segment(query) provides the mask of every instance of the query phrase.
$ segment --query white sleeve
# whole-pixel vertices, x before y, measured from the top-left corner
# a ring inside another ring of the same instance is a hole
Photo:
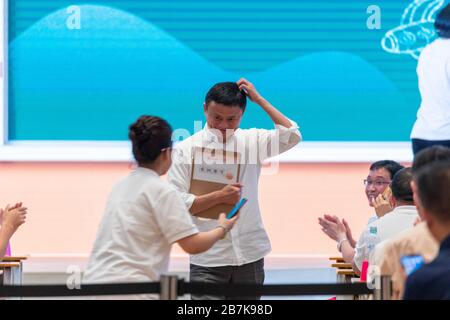
[[[173,158],[173,162],[168,172],[168,181],[179,193],[187,208],[190,209],[195,199],[195,195],[189,193],[190,183],[190,179],[192,167],[192,161],[191,163],[190,153],[183,150],[183,148],[176,149],[175,147],[174,151],[176,154]]]
[[[372,265],[380,265],[383,257],[384,255],[385,248],[387,243],[389,243],[389,239],[386,240],[381,242],[376,245],[372,254],[370,255],[369,260],[369,264]]]
[[[296,145],[301,141],[302,137],[297,124],[293,121],[289,120],[291,124],[291,128],[287,128],[281,125],[276,125],[274,130],[257,129],[257,139],[259,155],[258,159],[262,162],[268,158],[278,155],[290,149]]]
[[[449,82],[450,84],[450,59],[448,59],[446,66],[446,71],[447,79]]]
[[[161,194],[156,205],[155,212],[155,217],[158,225],[165,238],[169,243],[173,243],[179,240],[192,235],[198,233],[198,229],[193,222],[192,218],[185,205],[175,189],[171,188]]]
[[[367,246],[365,242],[365,230],[360,236],[355,247],[355,254],[353,260],[354,263],[357,268],[361,271],[363,261],[367,259]]]

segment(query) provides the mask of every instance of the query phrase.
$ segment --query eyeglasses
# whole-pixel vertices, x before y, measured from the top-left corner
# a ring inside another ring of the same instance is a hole
[[[363,182],[366,187],[370,185],[375,185],[375,187],[382,187],[391,183],[391,181],[384,181],[380,180],[376,181],[372,181],[367,179],[364,179]]]

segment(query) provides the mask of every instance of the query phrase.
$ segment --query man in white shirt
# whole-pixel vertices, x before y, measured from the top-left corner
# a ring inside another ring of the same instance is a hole
[[[366,231],[362,233],[356,245],[355,254],[353,261],[353,267],[356,273],[360,273],[363,261],[368,260],[371,253],[373,253],[373,248],[368,247],[368,234],[370,229],[376,228],[377,242],[379,243],[393,237],[403,231],[412,228],[418,217],[417,209],[414,204],[411,186],[412,174],[411,168],[404,168],[395,174],[391,184],[392,194],[390,202],[394,210],[373,222],[368,225]]]
[[[376,214],[371,216],[367,224],[371,223],[377,219],[392,211],[392,208],[389,202],[391,191],[389,187],[392,181],[393,176],[399,171],[404,168],[401,164],[391,160],[382,160],[374,162],[370,165],[368,177],[364,179],[365,191],[369,206],[374,208]],[[323,232],[332,239],[337,242],[337,249],[341,254],[346,263],[352,263],[355,253],[355,247],[357,242],[353,237],[350,227],[345,219],[341,219],[336,216],[329,215],[325,215],[318,219]]]
[[[264,284],[264,258],[271,250],[270,242],[263,225],[259,208],[258,193],[258,182],[263,161],[270,157],[283,153],[298,144],[301,139],[297,124],[286,117],[259,94],[253,84],[241,78],[237,83],[231,82],[218,83],[210,89],[205,98],[204,111],[207,123],[204,129],[178,144],[176,148],[177,155],[169,172],[168,179],[180,192],[200,231],[207,230],[216,224],[215,220],[196,219],[195,214],[220,204],[236,204],[242,196],[249,201],[240,211],[240,219],[228,236],[205,253],[191,256],[190,282]],[[196,146],[225,150],[242,153],[239,184],[229,185],[218,191],[198,196],[189,193],[192,164],[192,150]],[[264,110],[274,122],[275,130],[255,129],[244,130],[239,127],[246,105],[246,96]],[[192,299],[215,299],[224,297],[202,296],[193,295]],[[243,298],[258,299],[261,297],[240,297]]]
[[[439,38],[426,47],[422,52],[419,59],[417,70],[420,92],[422,100],[411,135],[414,154],[417,154],[421,150],[433,145],[441,145],[450,147],[450,30],[449,24],[450,16],[450,4],[449,4],[441,10],[436,19],[435,24],[435,28]]]

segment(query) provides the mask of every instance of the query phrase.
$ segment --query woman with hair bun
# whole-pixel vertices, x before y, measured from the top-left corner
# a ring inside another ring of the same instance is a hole
[[[100,226],[83,280],[84,283],[106,283],[158,281],[161,274],[167,272],[171,247],[172,243],[178,243],[183,250],[190,254],[196,254],[207,250],[224,237],[234,224],[237,218],[226,220],[225,214],[221,214],[216,228],[206,232],[199,232],[178,192],[159,177],[166,173],[171,165],[172,139],[172,128],[163,118],[143,115],[129,127],[129,135],[132,145],[132,151],[138,167],[114,186],[107,202],[105,212]],[[141,298],[154,298],[148,295]]]

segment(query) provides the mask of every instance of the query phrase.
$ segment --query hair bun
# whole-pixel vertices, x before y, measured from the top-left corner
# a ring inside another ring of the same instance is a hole
[[[148,122],[150,121],[145,121],[148,119],[140,119],[130,127],[130,137],[139,142],[150,140],[154,134],[153,132],[153,128],[152,127],[148,127]]]
[[[134,123],[129,128],[129,137],[132,142],[133,150],[133,154],[138,163],[149,163],[155,160],[160,154],[162,149],[171,146],[171,141],[172,131],[170,125],[163,119],[158,117],[143,115]]]

